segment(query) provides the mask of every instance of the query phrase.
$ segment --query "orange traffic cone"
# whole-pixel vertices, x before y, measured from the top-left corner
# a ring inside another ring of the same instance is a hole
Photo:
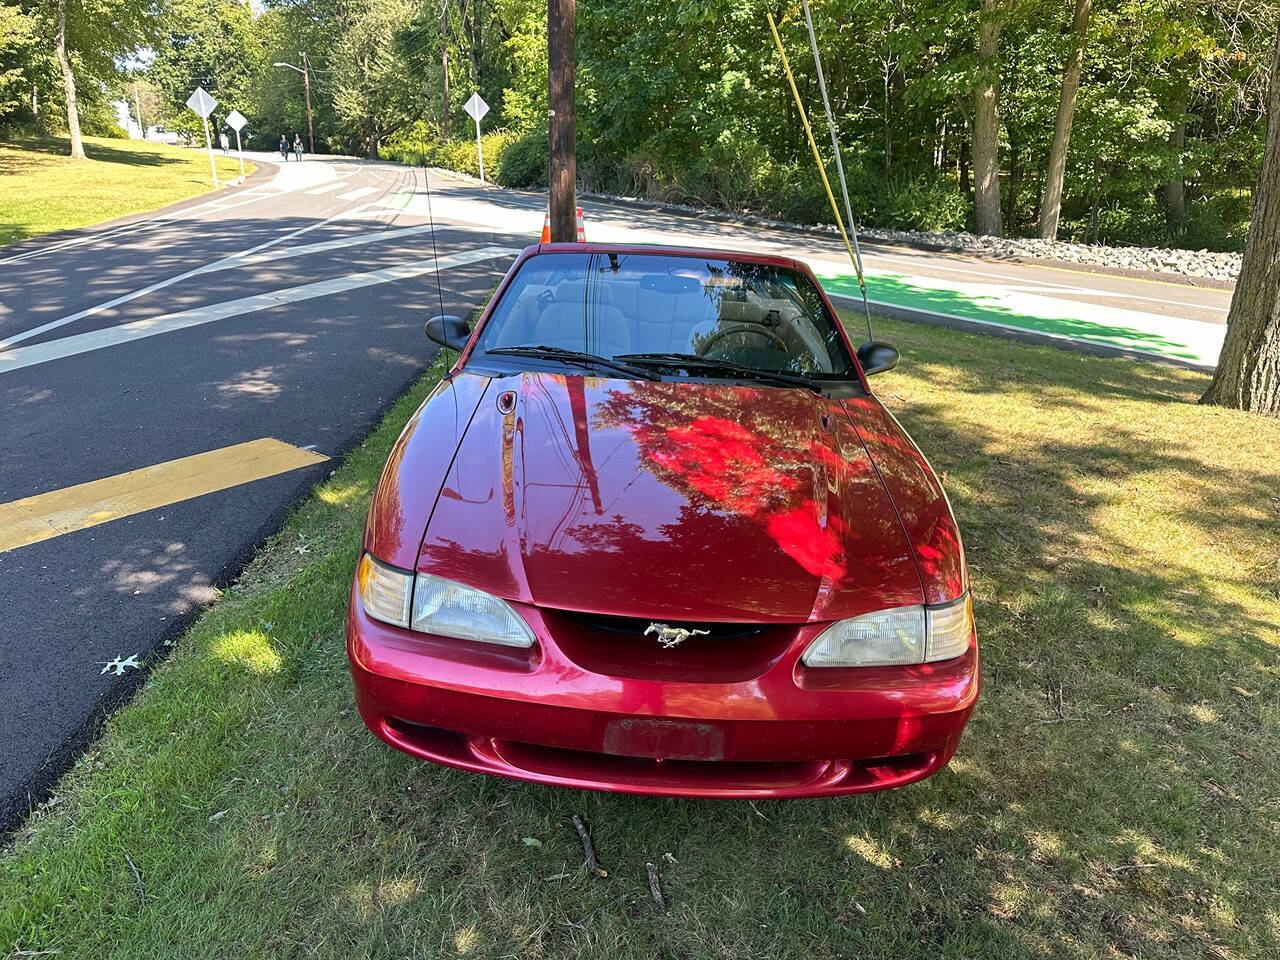
[[[577,231],[577,242],[581,243],[585,243],[585,231],[583,211],[581,207],[576,207]],[[547,243],[551,242],[550,224],[550,212],[548,203],[548,209],[544,219],[544,224],[540,239],[540,243]]]

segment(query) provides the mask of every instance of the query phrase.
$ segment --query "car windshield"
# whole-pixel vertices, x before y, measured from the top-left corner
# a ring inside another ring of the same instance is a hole
[[[514,277],[480,335],[476,353],[531,347],[549,347],[638,364],[678,364],[680,358],[703,361],[698,369],[688,368],[694,376],[732,376],[735,366],[766,374],[791,374],[813,379],[852,379],[854,367],[836,321],[812,281],[795,270],[772,265],[682,255],[633,253],[549,253],[531,257]]]

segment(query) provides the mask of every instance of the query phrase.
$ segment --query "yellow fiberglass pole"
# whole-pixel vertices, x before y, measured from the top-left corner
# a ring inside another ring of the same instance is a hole
[[[771,13],[767,13],[768,21],[781,58],[783,67],[796,103],[803,126],[816,163],[840,233],[856,272],[861,276],[861,269],[849,239],[810,126],[805,109],[794,80],[777,27]]]

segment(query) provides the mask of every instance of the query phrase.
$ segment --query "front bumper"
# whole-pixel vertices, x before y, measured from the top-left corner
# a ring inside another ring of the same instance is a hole
[[[369,619],[353,588],[345,634],[359,710],[368,727],[385,742],[412,755],[451,767],[545,784],[640,794],[737,798],[826,796],[884,789],[922,780],[944,767],[954,753],[979,691],[979,672],[976,636],[963,656],[941,663],[906,667],[810,670],[799,664],[799,655],[823,625],[803,626],[787,651],[758,676],[726,682],[683,682],[611,675],[586,669],[558,648],[537,608],[516,605],[540,640],[531,651],[515,651],[414,633]]]

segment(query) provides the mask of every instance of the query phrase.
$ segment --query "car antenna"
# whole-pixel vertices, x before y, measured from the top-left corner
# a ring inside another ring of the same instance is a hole
[[[426,165],[425,152],[423,157],[424,165],[424,179],[426,190],[430,236],[431,240],[440,314],[444,315],[442,287],[433,218],[431,192],[429,180],[429,170]]]
[[[808,1],[802,0],[812,49],[832,140],[842,192],[852,238],[847,233],[819,152],[775,22],[771,13],[767,13],[768,22],[811,149],[842,238],[854,267],[864,305],[869,341],[874,340],[869,303],[856,227],[852,216],[840,151],[818,52]]]

